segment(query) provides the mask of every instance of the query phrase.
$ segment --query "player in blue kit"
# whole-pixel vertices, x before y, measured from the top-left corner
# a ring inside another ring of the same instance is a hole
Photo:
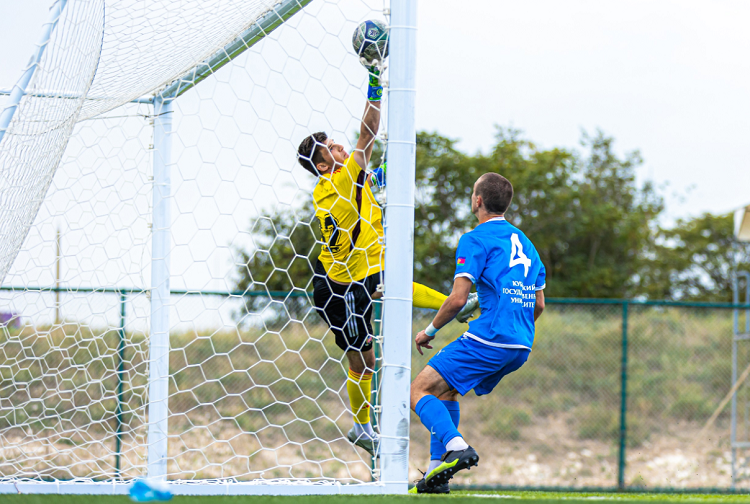
[[[504,215],[512,200],[513,190],[511,183],[499,174],[486,173],[476,181],[471,199],[472,211],[479,221],[479,226],[461,237],[456,253],[456,270],[453,289],[428,327],[416,335],[415,342],[420,355],[423,348],[431,349],[430,343],[440,328],[447,324],[465,304],[474,283],[482,310],[480,316],[469,323],[469,330],[435,355],[411,384],[411,406],[431,434],[431,462],[427,472],[410,493],[449,493],[448,482],[456,472],[478,464],[479,456],[457,430],[460,414],[458,398],[473,389],[477,395],[489,394],[504,376],[520,368],[527,360],[533,344],[536,320],[544,310],[545,269],[535,248],[523,232],[505,220]]]

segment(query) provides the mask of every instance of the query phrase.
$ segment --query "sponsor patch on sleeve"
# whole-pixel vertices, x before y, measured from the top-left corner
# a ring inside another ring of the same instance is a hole
[[[459,257],[457,260],[457,265],[464,265],[466,261],[467,260],[463,257]]]

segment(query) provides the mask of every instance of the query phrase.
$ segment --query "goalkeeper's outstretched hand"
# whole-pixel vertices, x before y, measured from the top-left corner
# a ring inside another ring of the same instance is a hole
[[[386,178],[387,163],[382,163],[384,164],[372,171],[373,176],[377,184],[380,189],[384,188],[386,183],[385,176]]]
[[[377,64],[372,66],[367,66],[368,74],[369,72],[368,99],[370,101],[380,101],[382,97],[383,89],[380,83],[381,68]]]

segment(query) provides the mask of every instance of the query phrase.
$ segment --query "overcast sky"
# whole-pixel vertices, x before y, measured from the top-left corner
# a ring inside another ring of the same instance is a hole
[[[541,147],[577,148],[582,130],[601,129],[616,138],[618,152],[639,149],[646,161],[638,177],[667,185],[668,220],[707,211],[724,213],[750,202],[750,125],[750,34],[746,28],[750,18],[750,1],[683,0],[603,1],[595,0],[465,0],[422,0],[419,5],[417,127],[460,139],[460,147],[466,151],[486,150],[492,145],[495,124],[517,127]],[[0,87],[8,88],[14,84],[32,51],[52,0],[0,0]]]

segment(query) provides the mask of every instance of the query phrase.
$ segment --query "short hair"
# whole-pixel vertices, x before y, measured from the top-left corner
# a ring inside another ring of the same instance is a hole
[[[504,214],[510,205],[513,197],[513,187],[509,180],[502,176],[496,173],[486,173],[479,178],[475,191],[477,196],[481,196],[483,201],[483,206],[488,213],[495,214]]]
[[[317,169],[317,163],[326,162],[319,147],[325,147],[328,138],[325,132],[316,132],[305,138],[299,145],[297,158],[302,167],[315,176],[321,175]]]

